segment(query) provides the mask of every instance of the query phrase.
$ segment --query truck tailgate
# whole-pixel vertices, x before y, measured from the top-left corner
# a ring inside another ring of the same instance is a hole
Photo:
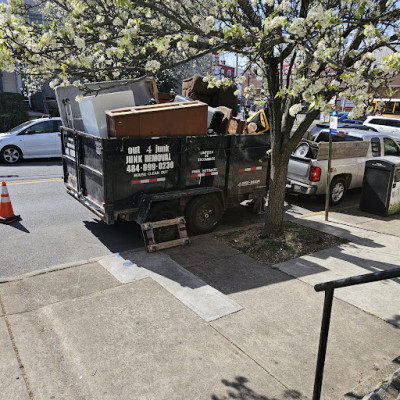
[[[309,172],[311,163],[311,159],[299,157],[291,156],[289,160],[287,177],[289,180],[293,180],[304,183],[309,183]]]

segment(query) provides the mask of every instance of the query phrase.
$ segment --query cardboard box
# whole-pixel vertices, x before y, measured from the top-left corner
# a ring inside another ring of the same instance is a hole
[[[231,134],[242,134],[244,133],[245,125],[245,121],[234,117],[230,119],[228,129],[228,133]]]
[[[198,136],[207,134],[207,120],[208,108],[207,104],[197,101],[191,102],[177,102],[134,107],[106,111],[107,124],[109,137],[148,137],[171,136]]]

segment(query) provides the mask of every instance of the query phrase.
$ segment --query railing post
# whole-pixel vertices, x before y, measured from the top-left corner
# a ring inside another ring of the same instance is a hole
[[[325,296],[323,312],[321,328],[319,347],[318,354],[314,387],[313,395],[312,400],[320,400],[324,366],[327,346],[328,337],[330,321],[332,306],[334,289],[333,288],[325,290]]]

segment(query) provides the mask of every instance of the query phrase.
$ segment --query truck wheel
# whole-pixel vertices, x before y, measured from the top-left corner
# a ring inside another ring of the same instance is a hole
[[[6,146],[1,152],[1,159],[6,163],[11,164],[18,163],[22,158],[22,154],[20,150],[17,147],[13,146]]]
[[[346,193],[347,187],[346,179],[342,177],[337,177],[332,180],[330,187],[330,204],[332,205],[336,205],[342,200]]]
[[[152,222],[176,218],[178,216],[178,212],[176,206],[171,203],[156,203],[151,209],[148,215],[147,220]],[[178,238],[178,229],[176,225],[154,229],[154,236],[157,243],[162,242],[173,240]]]
[[[210,195],[195,197],[188,205],[186,211],[186,219],[190,232],[197,234],[201,234],[211,232],[216,226],[223,214],[223,208],[220,201],[214,196]]]

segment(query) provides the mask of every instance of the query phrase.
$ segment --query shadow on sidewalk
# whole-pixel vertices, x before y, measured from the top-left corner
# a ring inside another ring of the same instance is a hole
[[[248,384],[249,380],[246,378],[241,376],[235,377],[235,381],[221,380],[222,383],[229,388],[227,394],[222,397],[214,395],[212,395],[211,400],[226,400],[230,399],[247,400],[278,400],[274,397],[270,397],[263,395],[257,393],[250,388]],[[284,399],[298,399],[301,397],[301,393],[295,390],[286,390],[284,393]]]

